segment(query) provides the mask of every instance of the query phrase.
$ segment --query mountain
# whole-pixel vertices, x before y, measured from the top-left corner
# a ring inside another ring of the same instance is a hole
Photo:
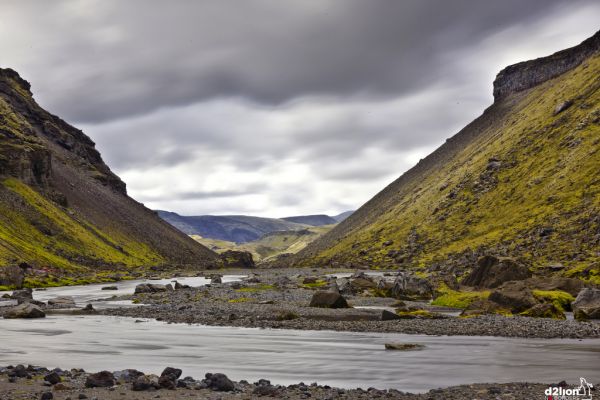
[[[279,231],[291,231],[304,229],[308,225],[300,224],[280,219],[255,217],[238,215],[220,216],[207,215],[201,216],[184,216],[171,212],[158,210],[158,215],[163,219],[181,231],[189,235],[198,235],[202,237],[219,240],[237,243],[244,243],[258,239],[268,233]]]
[[[11,69],[0,69],[0,270],[6,266],[25,263],[38,270],[44,268],[52,274],[75,273],[101,273],[132,268],[165,265],[187,265],[202,266],[213,261],[216,255],[160,219],[155,213],[127,196],[126,186],[105,164],[91,139],[82,132],[41,108],[33,98],[29,83]]]
[[[425,268],[424,272],[440,270],[453,271],[458,275],[475,265],[478,256],[489,254],[517,257],[535,269],[553,266],[563,274],[600,282],[600,117],[600,31],[579,45],[546,57],[509,66],[498,74],[493,85],[494,103],[479,117],[383,190],[330,232],[312,243],[291,260],[297,265],[365,265],[376,267]]]
[[[344,212],[339,214],[330,218],[332,218],[338,223],[342,222],[343,221],[348,218],[348,217],[354,213],[354,211],[346,211]]]
[[[295,216],[282,218],[283,220],[291,222],[313,226],[321,226],[335,224],[337,223],[336,219],[326,215],[321,214],[319,215]]]
[[[304,248],[310,243],[318,238],[333,228],[333,225],[324,225],[326,226],[308,227],[300,230],[286,231],[279,231],[268,233],[256,240],[245,243],[239,244],[232,242],[206,238],[200,236],[192,235],[192,238],[196,240],[210,249],[219,253],[229,250],[246,251],[252,253],[254,260],[258,262],[270,261],[283,254],[295,254]]]

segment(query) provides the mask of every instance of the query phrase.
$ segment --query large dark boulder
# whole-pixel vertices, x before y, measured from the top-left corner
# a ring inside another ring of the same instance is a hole
[[[100,372],[88,375],[85,382],[85,387],[89,388],[100,387],[111,387],[115,385],[115,378],[112,372],[106,371],[102,371]]]
[[[462,282],[463,285],[484,288],[496,288],[509,281],[513,281],[524,280],[532,276],[528,268],[519,263],[515,260],[511,258],[490,256],[488,255],[479,258],[477,262],[477,266]]]
[[[17,300],[19,304],[26,302],[29,302],[33,300],[33,292],[31,288],[25,288],[27,289],[16,290],[12,292],[11,299]]]
[[[571,305],[574,313],[574,317],[579,320],[596,319],[600,319],[600,289],[585,288],[580,292],[575,300]]]
[[[17,289],[21,289],[23,286],[25,275],[25,269],[19,266],[13,265],[8,266],[0,268],[0,286],[6,286],[11,287]]]
[[[397,299],[405,300],[430,299],[433,297],[433,286],[425,279],[409,273],[400,272],[397,277],[390,291],[391,296]]]
[[[345,298],[340,294],[336,292],[330,291],[317,291],[313,296],[310,303],[310,307],[331,308],[350,308]]]
[[[519,313],[531,308],[540,303],[534,298],[534,297],[530,288],[522,281],[512,281],[504,284],[491,293],[488,299],[489,300],[496,303],[502,307],[508,309],[514,313]]]
[[[38,306],[30,303],[23,303],[16,306],[7,311],[4,315],[4,318],[9,319],[23,319],[44,318],[46,315],[44,311]]]
[[[219,255],[219,260],[223,267],[228,268],[254,268],[255,264],[251,253],[246,251],[241,251],[229,250],[224,252]]]
[[[170,367],[167,367],[162,373],[158,381],[158,385],[162,388],[172,390],[176,389],[177,385],[177,381],[181,374],[183,370]]]
[[[233,391],[235,388],[234,383],[225,375],[221,373],[207,373],[202,383],[206,387],[215,391],[226,392]]]

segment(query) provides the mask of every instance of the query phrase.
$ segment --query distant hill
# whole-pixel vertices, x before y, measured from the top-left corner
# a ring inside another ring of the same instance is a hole
[[[578,46],[538,59],[509,66],[499,73],[493,85],[494,103],[479,117],[383,190],[330,232],[313,242],[290,261],[298,265],[362,265],[376,267],[421,268],[426,273],[446,272],[458,277],[475,265],[478,257],[487,254],[515,257],[536,269],[552,265],[563,265],[561,274],[600,283],[600,77],[600,31]],[[423,109],[423,113],[435,114],[435,110]]]
[[[33,98],[30,85],[13,70],[0,68],[0,275],[4,268],[23,263],[37,270],[48,270],[53,275],[93,275],[97,273],[107,274],[111,271],[126,272],[138,267],[171,266],[186,264],[200,267],[212,263],[216,255],[160,219],[156,214],[128,196],[125,184],[103,161],[92,140],[81,131],[41,108]],[[29,285],[44,284],[41,278]]]
[[[321,226],[335,224],[338,222],[335,218],[322,214],[318,215],[296,216],[282,218],[283,220],[291,222],[313,226]]]
[[[244,243],[256,240],[269,233],[279,231],[295,231],[307,228],[309,225],[297,223],[280,219],[256,217],[239,215],[217,216],[210,215],[196,216],[182,216],[176,213],[158,210],[158,215],[175,227],[188,235],[198,235],[204,238],[214,239],[236,243]]]
[[[304,248],[310,243],[332,229],[334,225],[325,225],[327,226],[310,227],[295,231],[282,231],[272,232],[265,235],[257,240],[241,244],[237,244],[233,242],[207,238],[196,235],[191,235],[192,238],[215,252],[221,253],[227,250],[235,250],[248,251],[252,254],[255,261],[260,262],[269,261],[283,254],[295,254]]]
[[[353,209],[352,211],[347,211],[331,217],[332,218],[338,223],[342,222],[354,213]]]

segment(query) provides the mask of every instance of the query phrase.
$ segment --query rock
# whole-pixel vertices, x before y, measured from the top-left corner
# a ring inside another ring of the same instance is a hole
[[[551,303],[545,304],[538,304],[520,314],[520,315],[529,317],[538,318],[545,318],[558,319],[562,320],[566,319],[564,312],[558,309]]]
[[[215,276],[211,278],[211,284],[220,284],[222,283],[222,279],[221,276]]]
[[[115,380],[114,376],[111,372],[107,371],[103,371],[88,375],[85,382],[85,387],[89,388],[100,387],[111,387],[115,385]]]
[[[577,296],[576,300],[571,305],[574,313],[574,317],[578,320],[600,319],[600,289],[584,288]]]
[[[40,400],[50,400],[54,399],[54,397],[52,393],[50,392],[45,392],[41,395]]]
[[[554,115],[556,115],[564,111],[573,105],[575,103],[571,100],[567,100],[560,103],[556,106],[554,111]]]
[[[172,285],[168,284],[167,285],[155,284],[140,284],[136,286],[134,294],[149,293],[154,293],[172,291],[173,289]]]
[[[350,308],[345,298],[341,295],[339,293],[327,291],[317,291],[313,296],[310,303],[310,307],[333,308]]]
[[[108,291],[114,291],[118,290],[118,287],[116,286],[105,286],[104,288],[103,286],[101,290]]]
[[[317,277],[305,277],[302,282],[304,284],[313,284],[317,283],[318,279]]]
[[[158,385],[162,388],[172,390],[176,389],[177,385],[177,381],[181,374],[183,370],[170,367],[166,367],[163,371],[158,381]]]
[[[33,300],[32,289],[28,288],[24,289],[18,290],[16,290],[12,292],[11,298],[18,301],[20,303],[19,304]]]
[[[138,377],[133,381],[132,386],[132,390],[135,391],[147,391],[157,389],[154,384],[152,380],[148,377],[144,375]]]
[[[503,314],[501,315],[511,314],[510,310],[502,307],[498,304],[492,301],[481,299],[473,302],[465,309],[461,312],[460,316],[474,316],[492,314]]]
[[[125,370],[117,371],[113,372],[114,377],[117,382],[122,383],[130,383],[135,381],[138,377],[143,376],[144,376],[144,373],[135,369],[127,369]]]
[[[214,373],[216,374],[207,373],[204,380],[202,382],[209,388],[215,391],[227,392],[232,391],[235,389],[233,382],[225,375],[221,373]]]
[[[48,300],[48,305],[51,306],[59,308],[68,308],[75,307],[75,302],[72,296],[61,296]]]
[[[418,299],[431,299],[433,296],[433,288],[429,282],[412,274],[400,272],[397,277],[390,291],[391,296],[397,299],[405,300]]]
[[[514,313],[519,313],[531,308],[538,304],[531,291],[527,285],[522,281],[513,281],[503,284],[502,286],[491,293],[488,299],[489,300],[496,303],[500,306],[509,310]]]
[[[18,289],[22,288],[24,281],[25,273],[25,269],[15,265],[9,266],[0,268],[0,286],[6,286]]]
[[[61,378],[57,373],[53,371],[48,374],[44,376],[44,380],[52,385],[54,385],[60,382],[61,382]]]
[[[549,291],[560,290],[568,293],[573,296],[577,296],[584,287],[584,282],[578,279],[573,278],[559,277],[545,278],[533,277],[527,281],[530,287],[541,290]]]
[[[398,350],[402,351],[415,350],[420,350],[424,348],[425,346],[421,344],[409,343],[386,343],[385,345],[385,349],[388,350]]]
[[[81,310],[85,313],[87,313],[92,314],[96,312],[92,304],[88,304]]]
[[[377,284],[370,279],[361,277],[359,278],[351,279],[350,281],[350,285],[354,293],[359,292],[377,287]]]
[[[182,374],[182,370],[180,369],[170,367],[166,367],[161,374],[161,376],[172,376],[176,379],[180,378]]]
[[[45,313],[39,306],[28,303],[23,303],[15,307],[14,307],[4,314],[4,318],[9,319],[17,319],[21,318],[28,319],[39,318],[43,318],[47,315]]]
[[[219,255],[219,260],[223,267],[228,268],[254,268],[255,264],[251,253],[246,251],[239,251],[229,250],[224,252]]]
[[[177,281],[175,281],[174,284],[174,289],[176,290],[189,289],[190,287],[190,286],[185,284],[181,284]]]
[[[488,255],[479,258],[477,262],[477,266],[462,282],[463,285],[483,288],[495,288],[501,286],[504,282],[523,280],[531,277],[531,273],[528,268],[520,264],[511,258],[503,258]]]
[[[383,310],[382,313],[381,317],[381,321],[398,320],[403,318],[397,314],[389,311],[387,310]]]

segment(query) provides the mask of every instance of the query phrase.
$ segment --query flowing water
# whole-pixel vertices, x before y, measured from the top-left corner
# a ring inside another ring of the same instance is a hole
[[[0,365],[21,363],[64,368],[81,367],[90,371],[134,368],[159,374],[166,365],[182,368],[185,374],[200,378],[207,372],[225,372],[231,379],[252,381],[262,378],[270,379],[273,383],[288,384],[304,381],[349,388],[360,387],[396,388],[405,391],[421,392],[434,388],[468,383],[525,381],[550,383],[565,380],[576,383],[581,375],[593,383],[600,382],[600,339],[577,340],[573,339],[523,339],[515,338],[442,336],[314,331],[278,330],[173,324],[149,320],[103,316],[51,315],[44,319],[32,320],[0,320]],[[40,301],[63,295],[72,295],[79,305],[114,294],[131,294],[135,285],[145,281],[118,282],[119,291],[102,291],[103,285],[55,288],[34,292],[34,297]],[[384,343],[404,342],[425,344],[424,350],[406,352],[385,350]],[[204,278],[176,278],[182,283],[197,286],[208,283]],[[240,276],[225,276],[224,281],[240,279]],[[166,280],[152,283],[170,283]]]

